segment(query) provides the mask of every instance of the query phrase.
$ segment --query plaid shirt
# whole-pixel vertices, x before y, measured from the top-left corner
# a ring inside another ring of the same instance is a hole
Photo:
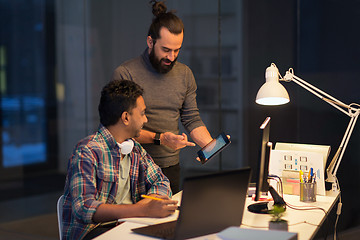
[[[100,125],[98,132],[83,139],[77,144],[69,161],[67,178],[65,183],[63,211],[63,239],[82,239],[96,224],[91,220],[99,205],[104,203],[111,204],[115,204],[115,197],[118,189],[119,165],[121,158],[119,148],[115,140],[108,130],[104,126]],[[135,146],[130,154],[131,163],[130,172],[130,188],[132,201],[135,203],[141,199],[141,194],[152,194],[167,195],[171,197],[171,191],[169,181],[162,173],[160,168],[154,163],[150,155],[143,149],[139,143],[135,142]]]

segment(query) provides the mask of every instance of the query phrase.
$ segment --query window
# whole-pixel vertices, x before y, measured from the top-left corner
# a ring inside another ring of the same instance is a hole
[[[0,21],[1,36],[0,41],[0,103],[1,149],[0,172],[3,177],[22,177],[28,168],[30,172],[47,170],[56,167],[56,101],[54,68],[55,70],[55,45],[54,38],[55,34],[54,21],[54,2],[43,0],[22,0],[8,1],[0,1],[1,8]]]

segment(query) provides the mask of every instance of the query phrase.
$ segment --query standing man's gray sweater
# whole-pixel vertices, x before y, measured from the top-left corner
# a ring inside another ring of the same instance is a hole
[[[171,132],[175,134],[179,134],[179,118],[187,131],[190,132],[196,128],[204,125],[200,117],[196,101],[196,90],[197,88],[193,74],[189,67],[177,61],[172,70],[165,74],[158,73],[152,66],[149,59],[148,50],[147,48],[142,55],[134,59],[128,61],[124,63],[115,70],[113,75],[113,79],[125,79],[134,81],[144,89],[144,98],[146,106],[146,115],[149,122],[145,124],[144,129],[153,132]],[[154,160],[160,167],[165,168],[179,163],[179,150],[176,151],[162,145],[146,144],[142,144],[148,153],[152,156]]]

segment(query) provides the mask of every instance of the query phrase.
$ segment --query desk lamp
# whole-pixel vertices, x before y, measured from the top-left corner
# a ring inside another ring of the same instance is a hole
[[[263,105],[279,105],[289,103],[289,96],[286,90],[279,81],[293,82],[304,88],[313,94],[339,110],[351,118],[346,131],[338,149],[328,167],[326,171],[327,173],[327,177],[326,182],[332,183],[332,190],[335,191],[339,190],[338,179],[337,181],[336,174],[339,166],[357,120],[360,112],[360,104],[352,103],[348,105],[342,102],[317,88],[300,78],[294,75],[294,72],[292,68],[288,70],[283,78],[280,74],[276,66],[273,62],[266,70],[265,74],[266,82],[259,90],[256,97],[256,103]]]

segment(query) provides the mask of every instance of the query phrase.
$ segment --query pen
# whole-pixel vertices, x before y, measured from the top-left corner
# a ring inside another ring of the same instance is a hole
[[[300,182],[303,183],[304,182],[303,179],[303,172],[301,169],[299,172]]]
[[[309,173],[309,182],[311,183],[312,182],[313,174],[313,169],[311,166]]]
[[[145,195],[141,195],[142,198],[146,198],[154,200],[158,200],[161,201],[165,199],[163,199],[151,196]]]

